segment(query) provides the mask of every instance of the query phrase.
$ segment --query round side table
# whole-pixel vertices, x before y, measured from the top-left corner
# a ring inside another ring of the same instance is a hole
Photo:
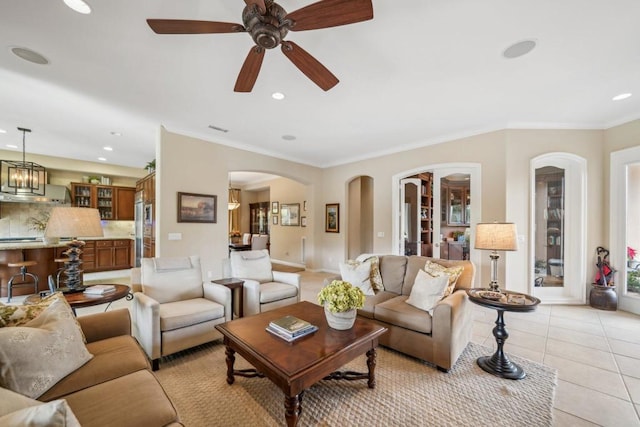
[[[481,368],[487,372],[502,378],[513,379],[522,379],[526,377],[526,373],[521,367],[510,360],[504,352],[503,348],[505,342],[509,335],[506,330],[504,320],[504,311],[521,312],[525,312],[534,311],[540,302],[538,298],[526,294],[503,290],[499,292],[495,292],[485,288],[474,288],[467,290],[467,294],[472,302],[481,306],[497,310],[497,318],[493,332],[497,345],[496,352],[491,356],[484,356],[477,359],[477,363]]]

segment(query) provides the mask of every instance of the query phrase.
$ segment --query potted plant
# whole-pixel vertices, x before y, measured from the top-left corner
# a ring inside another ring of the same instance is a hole
[[[325,314],[328,323],[331,328],[341,330],[345,330],[351,328],[354,324],[357,313],[357,309],[364,307],[365,296],[361,289],[348,282],[340,280],[334,280],[329,284],[321,289],[318,295],[318,303],[324,306]]]
[[[145,168],[149,174],[155,171],[156,167],[156,159],[153,159],[153,160],[149,162],[145,165]]]
[[[627,248],[627,264],[629,268],[634,268],[635,264],[635,259],[637,252],[634,248],[633,248],[629,246]]]

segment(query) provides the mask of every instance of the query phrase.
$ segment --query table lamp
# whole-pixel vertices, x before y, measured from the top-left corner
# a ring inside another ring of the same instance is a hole
[[[490,255],[491,263],[491,281],[489,287],[492,291],[498,292],[500,291],[497,278],[497,262],[499,258],[497,251],[513,251],[517,250],[517,232],[515,223],[495,223],[478,223],[476,227],[475,244],[475,249],[488,250],[492,251]]]
[[[61,290],[68,293],[83,291],[82,280],[80,266],[81,262],[80,255],[85,242],[77,239],[80,237],[103,237],[103,232],[101,224],[99,211],[97,209],[74,207],[54,207],[51,211],[50,217],[45,230],[44,237],[72,238],[67,244],[68,248],[64,253],[69,259],[65,262],[65,289]]]

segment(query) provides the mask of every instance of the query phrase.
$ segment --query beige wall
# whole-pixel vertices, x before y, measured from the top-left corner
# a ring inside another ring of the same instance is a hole
[[[162,131],[159,160],[160,186],[167,200],[163,199],[159,235],[162,255],[180,255],[197,252],[207,260],[202,262],[217,274],[222,260],[226,255],[226,209],[217,212],[223,216],[216,225],[176,224],[175,219],[175,191],[185,191],[202,192],[221,195],[226,204],[227,173],[232,170],[265,172],[285,176],[301,184],[300,190],[285,184],[280,190],[275,190],[275,183],[270,188],[272,201],[300,203],[306,199],[310,210],[306,213],[308,225],[306,231],[298,230],[308,239],[307,268],[338,271],[338,262],[347,257],[346,226],[346,205],[349,182],[356,177],[365,175],[373,178],[373,253],[393,253],[392,219],[394,212],[392,185],[394,176],[414,174],[435,165],[469,163],[481,164],[481,221],[515,221],[524,240],[521,247],[528,248],[529,223],[529,176],[531,159],[543,153],[568,152],[587,159],[587,269],[593,266],[592,254],[597,246],[608,242],[608,202],[607,197],[609,152],[640,144],[640,120],[606,130],[502,130],[418,148],[385,156],[322,169],[244,151]],[[509,269],[506,274],[502,265],[500,275],[508,279],[510,289],[527,289],[528,271],[528,249],[507,255]],[[340,233],[324,233],[324,209],[326,203],[340,203]],[[292,230],[283,230],[288,234],[281,234],[282,246],[289,245],[289,261],[297,261],[293,253],[300,244],[300,233],[294,234]],[[188,230],[180,242],[167,242],[166,233],[175,230]],[[488,256],[481,261],[482,281],[489,278]],[[198,172],[184,173],[183,168],[188,164],[189,170]]]

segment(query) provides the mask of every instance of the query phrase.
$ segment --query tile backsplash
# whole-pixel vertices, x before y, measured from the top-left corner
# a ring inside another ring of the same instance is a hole
[[[44,219],[45,215],[51,210],[53,206],[49,205],[34,203],[0,203],[0,238],[29,237],[41,237],[44,232],[35,229],[31,223],[30,218],[34,218],[40,220]],[[128,238],[134,236],[134,221],[101,221],[105,237],[113,237]]]

